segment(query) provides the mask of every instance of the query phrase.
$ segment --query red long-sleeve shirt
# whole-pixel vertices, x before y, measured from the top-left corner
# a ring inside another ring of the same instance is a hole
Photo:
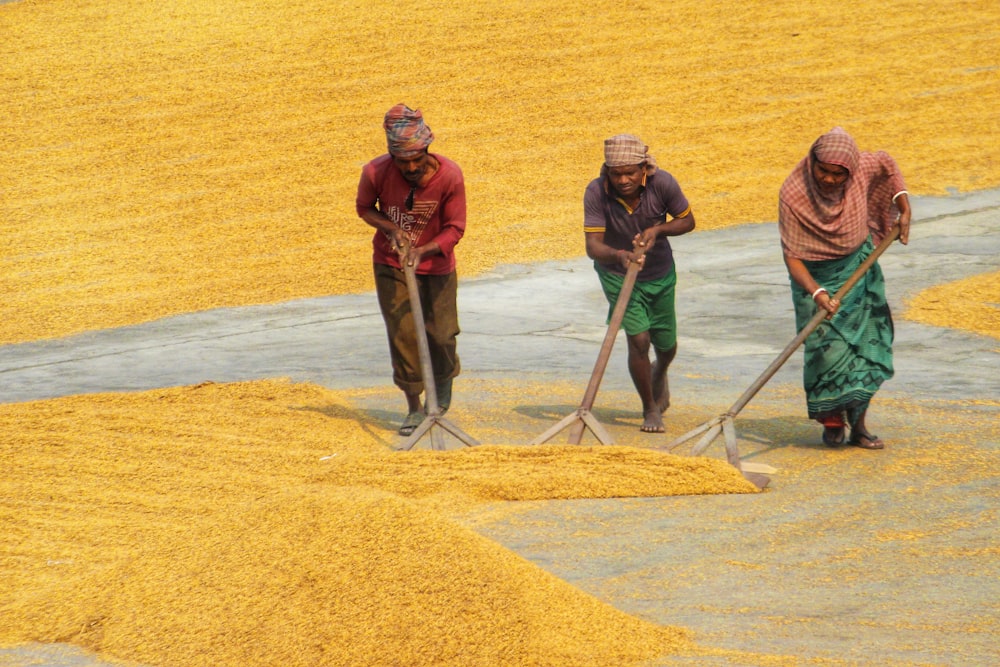
[[[388,153],[371,161],[363,167],[356,199],[356,209],[359,216],[370,210],[377,210],[406,232],[414,246],[424,245],[434,240],[442,250],[440,254],[425,256],[417,268],[417,273],[429,275],[445,275],[455,270],[456,265],[454,248],[465,233],[466,221],[466,200],[463,174],[456,163],[440,155],[432,155],[440,165],[428,183],[414,189],[412,207],[407,211],[406,202],[412,186],[405,180]],[[373,239],[373,262],[401,268],[398,255],[385,234],[377,230]]]

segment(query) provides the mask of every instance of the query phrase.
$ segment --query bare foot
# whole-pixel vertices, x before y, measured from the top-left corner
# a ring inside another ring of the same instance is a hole
[[[663,394],[656,398],[655,402],[661,414],[665,413],[670,406],[670,394],[668,389]]]
[[[641,432],[652,433],[664,433],[665,429],[662,418],[662,414],[657,408],[645,412],[644,417],[644,422],[640,428]]]
[[[661,414],[665,413],[670,405],[670,393],[666,377],[664,376],[655,380],[652,386],[654,401]]]

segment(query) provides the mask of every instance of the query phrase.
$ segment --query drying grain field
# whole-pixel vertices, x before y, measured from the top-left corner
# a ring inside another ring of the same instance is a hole
[[[600,167],[602,139],[617,132],[637,132],[686,189],[702,230],[774,219],[779,184],[819,133],[841,124],[867,149],[887,149],[899,160],[914,195],[944,195],[1000,187],[1000,4],[985,1],[805,3],[490,1],[404,5],[381,0],[250,2],[119,0],[97,3],[22,0],[0,4],[0,63],[3,163],[0,173],[0,281],[4,296],[0,345],[50,339],[196,311],[371,290],[369,230],[352,211],[360,165],[385,150],[380,117],[397,101],[421,108],[438,138],[433,147],[464,167],[469,197],[469,230],[458,251],[464,274],[474,276],[499,265],[580,256],[582,190]],[[347,394],[312,385],[263,380],[0,404],[0,645],[67,641],[116,661],[163,665],[514,665],[666,664],[671,657],[709,659],[687,630],[632,616],[559,578],[471,529],[469,517],[542,500],[752,495],[756,490],[719,461],[682,459],[632,446],[617,448],[509,447],[499,432],[480,450],[391,454],[392,425],[368,419]],[[953,439],[939,457],[908,453],[910,466],[942,465],[957,485],[988,484],[983,453],[963,440],[980,412],[996,408],[994,395],[980,406],[898,403],[895,420],[930,420],[918,444],[931,448],[945,433]],[[997,273],[936,287],[910,300],[910,319],[999,337]],[[498,389],[491,407],[576,394],[576,388],[521,384]],[[994,545],[976,550],[934,551],[931,561],[943,570],[957,560],[986,572],[997,559]],[[948,533],[942,528],[880,533],[886,560],[901,543]],[[794,655],[731,655],[737,664],[803,664]],[[975,638],[996,631],[989,613],[957,630]],[[927,560],[916,546],[904,554],[911,566]],[[854,463],[849,472],[878,478],[879,471]],[[900,461],[880,473],[905,481]],[[787,428],[782,407],[764,416]]]
[[[1000,186],[997,59],[999,7],[991,1],[799,3],[643,2],[625,7],[613,2],[433,2],[402,11],[395,2],[247,2],[116,0],[101,3],[20,1],[0,8],[3,166],[2,273],[5,315],[0,322],[0,342],[10,343],[134,323],[183,312],[369,289],[369,231],[352,209],[361,164],[385,150],[380,121],[385,110],[400,101],[423,109],[438,138],[433,148],[457,160],[467,175],[471,224],[459,251],[463,270],[470,276],[497,264],[581,255],[581,204],[584,185],[598,172],[603,138],[622,131],[638,133],[684,186],[702,229],[775,219],[777,188],[817,135],[844,125],[865,149],[886,149],[898,158],[913,193],[936,195]]]

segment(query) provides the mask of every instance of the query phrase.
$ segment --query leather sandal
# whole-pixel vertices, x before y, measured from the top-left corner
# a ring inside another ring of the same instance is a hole
[[[824,427],[822,437],[823,443],[829,447],[835,447],[844,444],[846,436],[845,427],[841,426],[839,427]]]
[[[411,435],[422,422],[424,418],[423,412],[412,412],[408,414],[403,423],[398,430],[398,435],[407,436]]]
[[[868,433],[862,433],[856,434],[852,433],[852,437],[847,444],[851,446],[855,446],[863,449],[876,450],[884,449],[885,445],[883,441],[878,436]]]
[[[841,416],[832,416],[820,420],[824,427],[822,438],[823,443],[829,447],[835,447],[844,444],[846,437],[846,424]]]

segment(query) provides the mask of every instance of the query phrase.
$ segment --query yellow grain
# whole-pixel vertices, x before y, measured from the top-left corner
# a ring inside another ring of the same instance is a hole
[[[47,569],[78,575],[72,581],[35,579],[35,590],[8,606],[8,620],[31,629],[32,638],[68,640],[104,654],[155,665],[283,665],[294,666],[380,664],[430,665],[467,664],[587,665],[594,658],[605,664],[630,664],[687,646],[684,632],[656,626],[612,609],[474,532],[442,519],[397,496],[360,489],[333,487],[283,489],[219,504],[223,521],[168,523],[131,550],[86,573],[72,566],[52,565]]]
[[[67,641],[111,657],[160,665],[238,665],[469,664],[553,665],[630,664],[691,648],[685,632],[633,618],[583,593],[447,517],[447,513],[482,502],[715,493],[756,492],[730,465],[717,460],[684,458],[630,447],[486,446],[450,451],[391,452],[392,430],[353,407],[343,394],[312,385],[269,380],[72,397],[0,406],[0,521],[6,537],[0,545],[0,644]]]
[[[821,8],[812,3],[746,4],[684,0],[667,4],[515,0],[421,5],[418,30],[401,29],[410,19],[373,21],[371,17],[397,17],[399,5],[382,0],[323,3],[112,0],[96,4],[57,0],[0,4],[0,108],[4,154],[0,262],[6,310],[0,321],[0,344],[148,321],[176,313],[369,290],[370,229],[357,218],[352,204],[361,164],[385,150],[380,116],[397,101],[423,108],[438,138],[433,148],[459,161],[467,176],[470,226],[459,252],[463,275],[472,276],[499,264],[582,255],[581,198],[584,186],[599,170],[602,138],[623,131],[637,132],[685,187],[702,229],[774,219],[779,184],[818,134],[839,123],[866,148],[885,148],[898,158],[914,194],[939,195],[1000,185],[1000,167],[983,146],[998,145],[996,59],[1000,4],[984,0],[954,1],[944,13],[928,0],[854,0]]]
[[[318,480],[342,486],[360,486],[378,488],[412,497],[421,497],[443,492],[460,492],[480,501],[631,497],[646,497],[718,493],[753,493],[757,489],[725,461],[700,457],[682,457],[629,447],[611,446],[543,445],[528,447],[492,446],[485,445],[446,452],[420,450],[376,456],[364,455],[335,457]]]
[[[907,301],[904,317],[913,321],[934,326],[960,328],[982,335],[1000,339],[1000,271],[975,276],[926,289]]]
[[[762,6],[688,0],[664,4],[534,2],[429,3],[420,10],[420,30],[397,29],[398,3],[111,0],[100,4],[56,0],[0,4],[0,106],[5,162],[0,181],[0,283],[5,299],[0,344],[48,338],[199,310],[369,290],[370,230],[355,217],[352,203],[360,165],[385,149],[378,121],[399,100],[423,108],[439,139],[433,148],[457,160],[466,172],[471,224],[459,251],[464,276],[483,272],[498,264],[580,256],[581,189],[597,172],[602,138],[621,131],[638,132],[683,184],[703,229],[774,219],[776,189],[816,135],[840,123],[867,148],[885,148],[898,158],[915,195],[998,187],[1000,167],[982,147],[997,145],[997,2],[959,1],[944,12],[927,0],[853,1],[823,8],[789,3]],[[358,664],[377,656],[406,665],[438,664],[448,656],[463,656],[464,664],[627,664],[691,648],[682,632],[624,616],[445,518],[458,504],[513,499],[744,492],[731,469],[627,448],[497,447],[387,455],[392,429],[318,387],[268,381],[78,397],[0,407],[0,601],[0,642],[69,641],[121,658],[180,665]],[[945,325],[967,320],[995,336],[996,275],[920,295],[909,313]],[[941,440],[941,429],[918,437],[891,475],[933,462],[945,480],[963,480],[978,453]],[[918,535],[882,535],[889,542],[919,542]],[[967,310],[939,310],[964,296]]]

